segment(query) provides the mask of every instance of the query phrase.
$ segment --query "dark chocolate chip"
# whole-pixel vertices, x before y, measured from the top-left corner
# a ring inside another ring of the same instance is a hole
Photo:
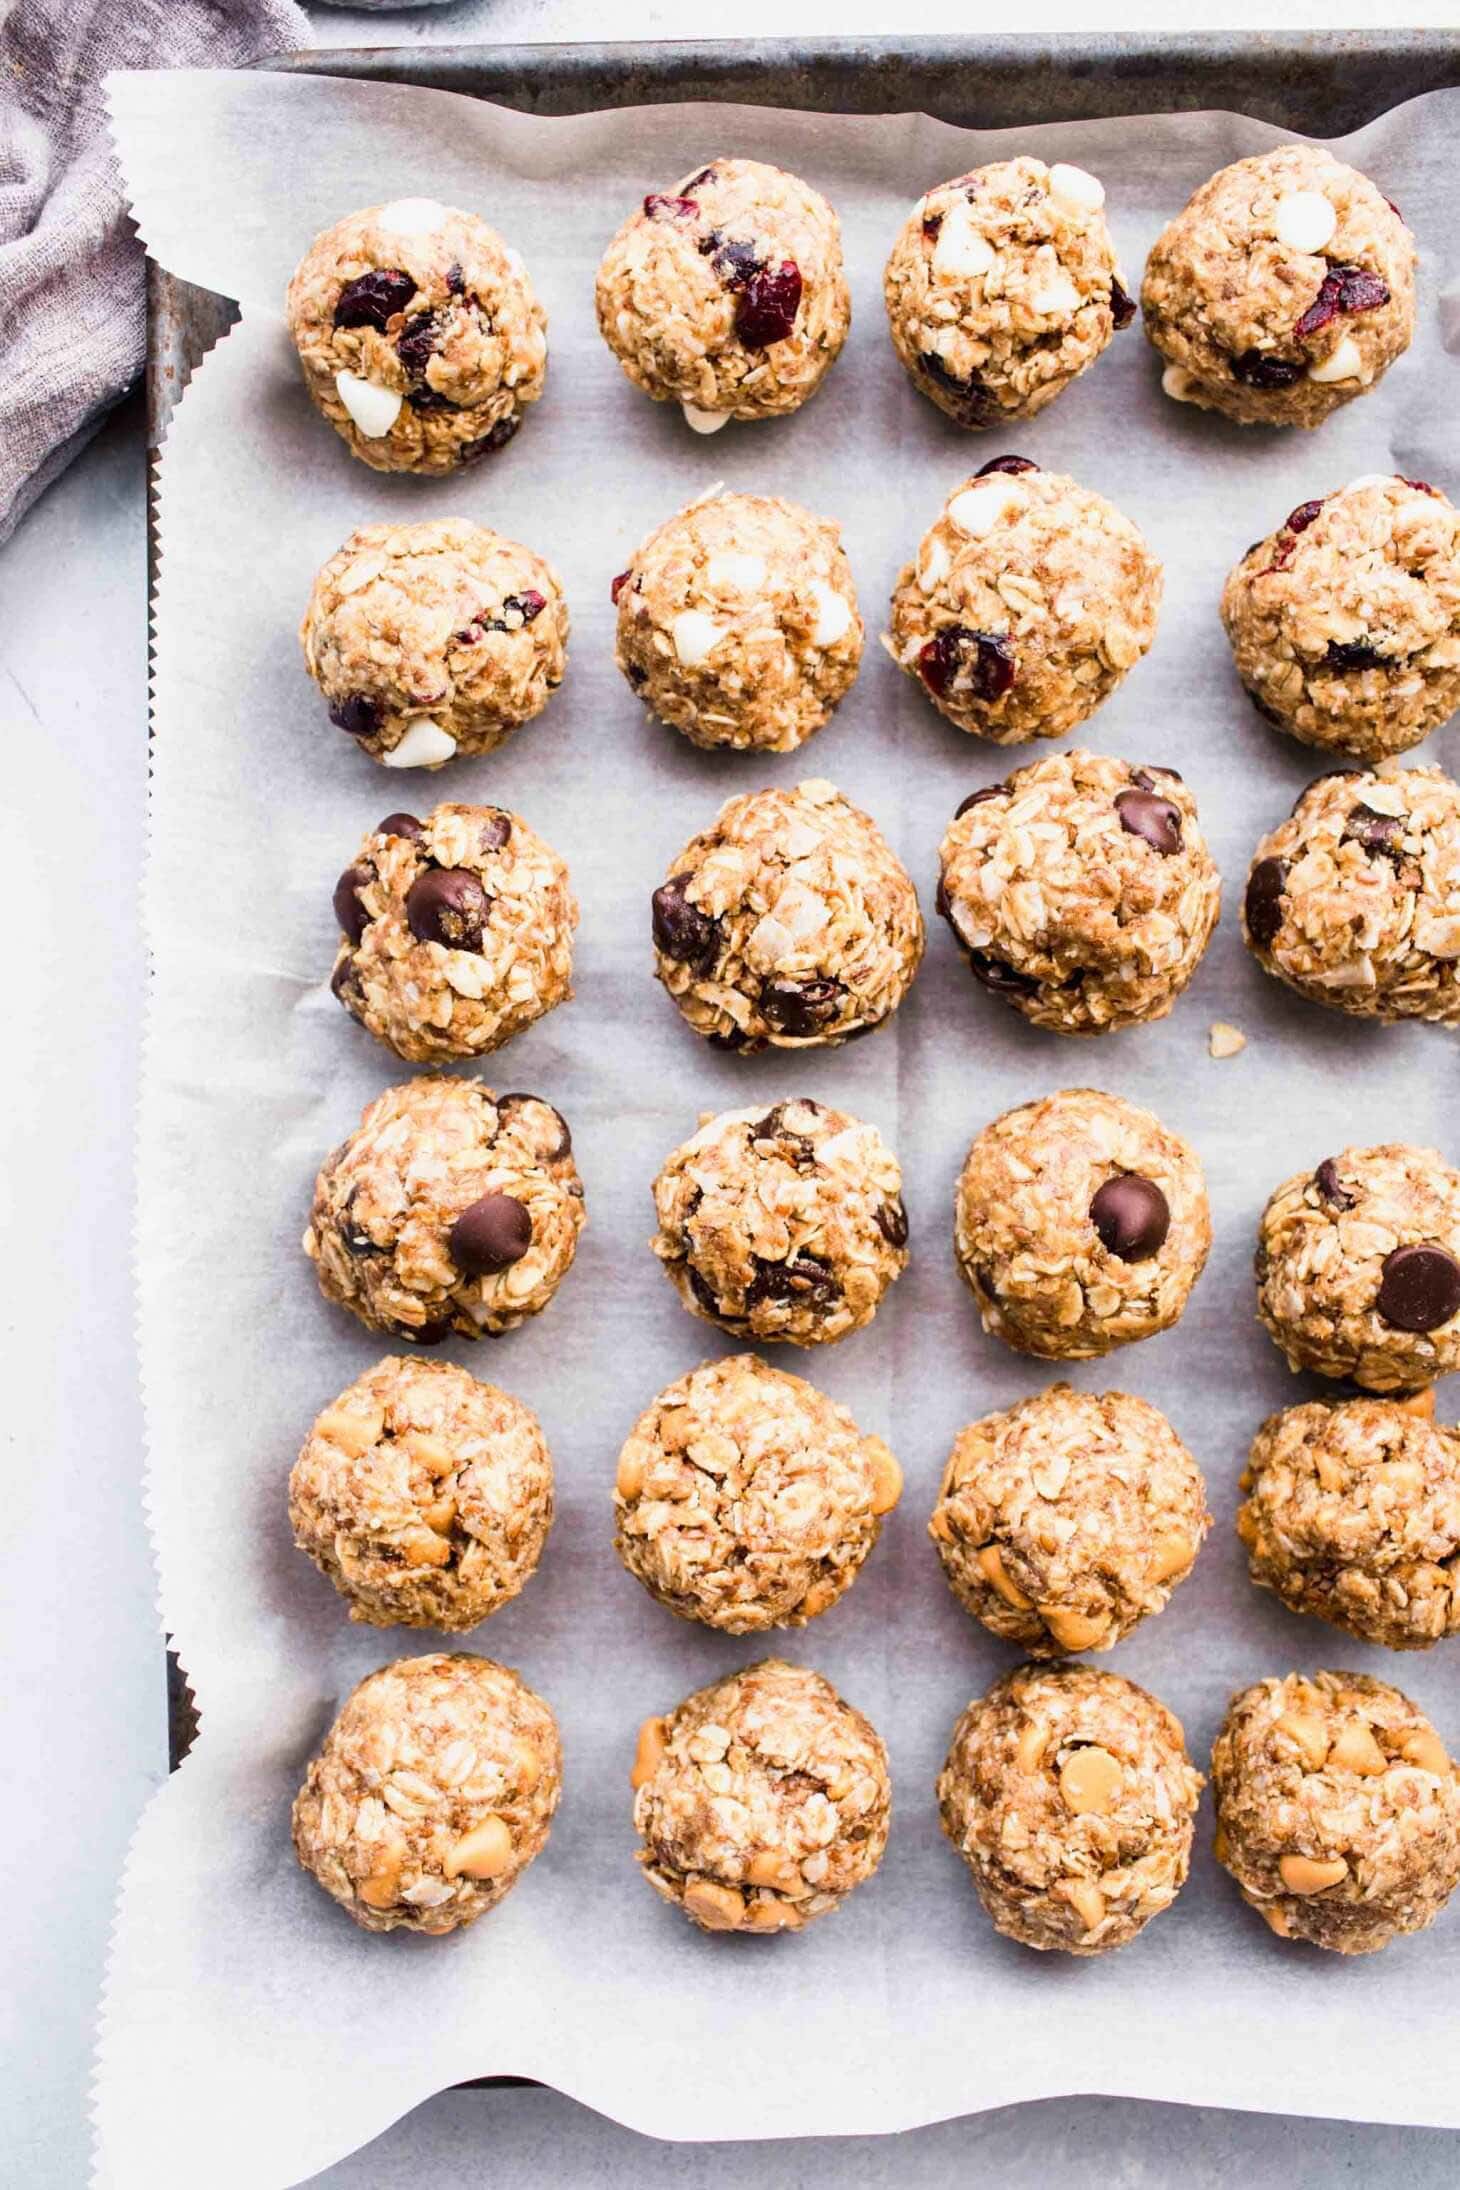
[[[707,971],[716,958],[720,937],[718,923],[691,903],[686,895],[692,876],[679,874],[654,891],[652,898],[652,933],[655,946],[663,956],[701,972]]]
[[[1105,1250],[1127,1262],[1144,1261],[1158,1253],[1170,1230],[1170,1209],[1164,1193],[1153,1181],[1138,1174],[1120,1174],[1104,1182],[1091,1201],[1089,1215]]]
[[[1114,325],[1117,330],[1126,328],[1136,316],[1136,304],[1119,280],[1112,277],[1110,292],[1111,311]]]
[[[909,1237],[909,1223],[905,1204],[900,1196],[894,1200],[881,1204],[876,1213],[876,1224],[888,1244],[899,1251],[906,1245]]]
[[[1253,867],[1247,882],[1244,904],[1245,917],[1250,938],[1259,948],[1268,949],[1281,928],[1283,917],[1282,903],[1287,871],[1285,863],[1278,858],[1264,858]]]
[[[512,816],[502,809],[491,809],[479,829],[479,848],[484,853],[500,850],[510,841],[512,827]]]
[[[347,954],[339,959],[331,972],[329,985],[332,995],[349,1009],[350,998],[355,992],[354,972],[355,961],[352,955]]]
[[[442,1343],[452,1333],[453,1325],[450,1316],[417,1326],[403,1325],[396,1326],[396,1335],[401,1339],[422,1347],[433,1347]]]
[[[972,697],[987,703],[995,702],[1014,684],[1017,665],[1013,642],[1007,634],[976,631],[956,624],[942,627],[920,650],[917,663],[924,683],[936,697],[944,697],[964,670]]]
[[[1013,998],[1032,998],[1040,993],[1042,983],[1013,966],[1001,957],[987,951],[970,949],[967,954],[970,969],[976,979],[991,992]]]
[[[374,735],[380,727],[382,712],[380,702],[366,695],[356,694],[342,697],[331,702],[328,710],[331,721],[354,737],[363,739]]]
[[[1401,852],[1406,817],[1381,814],[1361,802],[1351,809],[1343,829],[1343,839],[1358,842],[1367,853],[1393,857]]]
[[[1000,415],[999,404],[976,373],[963,378],[956,374],[937,352],[925,352],[920,355],[919,365],[938,386],[956,401],[954,415],[959,422],[971,426],[984,426],[994,423]]]
[[[452,262],[448,268],[446,278],[448,291],[455,296],[465,294],[465,282],[464,271],[459,262]]]
[[[514,437],[521,423],[521,414],[514,412],[497,421],[486,433],[464,446],[461,453],[461,464],[471,464],[499,450]]]
[[[1182,817],[1180,809],[1175,803],[1149,790],[1133,789],[1117,794],[1115,804],[1122,830],[1139,838],[1163,857],[1172,856],[1182,848]]]
[[[771,1261],[756,1257],[755,1273],[745,1295],[746,1313],[766,1301],[826,1307],[840,1298],[841,1287],[833,1272],[820,1258],[802,1251],[789,1261]]]
[[[1385,1257],[1375,1307],[1380,1319],[1392,1327],[1414,1333],[1427,1333],[1441,1328],[1460,1312],[1460,1262],[1444,1247],[1427,1243],[1399,1246]]]
[[[439,330],[438,315],[432,310],[413,316],[405,325],[396,343],[397,354],[404,368],[414,381],[425,383],[427,363],[436,350]]]
[[[500,1191],[481,1196],[459,1215],[449,1230],[448,1241],[451,1257],[463,1271],[472,1276],[494,1275],[514,1265],[527,1251],[532,1239],[532,1221],[528,1209],[516,1198]]]
[[[954,820],[959,818],[979,804],[1008,795],[1010,787],[1006,781],[973,792],[963,799],[955,811]]]
[[[425,833],[424,825],[417,816],[404,811],[397,811],[388,815],[377,825],[376,834],[403,838],[416,841],[423,840]]]
[[[1244,352],[1230,360],[1233,376],[1244,384],[1262,390],[1272,390],[1290,387],[1305,375],[1306,367],[1302,361],[1287,361],[1255,348]]]
[[[556,1108],[538,1096],[527,1092],[515,1091],[499,1095],[495,1100],[500,1119],[507,1116],[511,1110],[529,1104],[548,1112],[556,1122],[557,1132],[555,1144],[543,1153],[547,1161],[561,1160],[569,1155],[572,1149],[572,1136],[567,1122]]]
[[[701,254],[710,258],[715,269],[727,287],[737,291],[765,267],[765,263],[752,242],[740,239],[726,238],[719,229],[712,229],[700,242],[698,247]]]
[[[726,1318],[726,1312],[708,1282],[694,1265],[688,1264],[686,1268],[689,1286],[701,1309],[712,1319],[721,1320]]]
[[[835,1020],[846,993],[842,984],[831,978],[808,977],[800,979],[770,979],[763,985],[760,995],[761,1010],[771,1025],[793,1038],[807,1038],[816,1035]]]
[[[448,948],[479,952],[492,903],[476,874],[460,868],[431,868],[415,879],[405,900],[406,919],[412,933],[419,941],[440,943]]]
[[[362,889],[373,879],[372,869],[361,865],[353,865],[341,874],[334,888],[332,904],[337,923],[353,945],[359,945],[370,918],[361,896]]]
[[[1345,642],[1329,641],[1323,666],[1340,670],[1361,670],[1384,666],[1390,658],[1367,642]]]
[[[341,291],[334,310],[333,323],[336,328],[370,327],[384,333],[390,318],[403,312],[416,290],[415,280],[400,268],[371,271],[346,284]]]
[[[1362,771],[1351,765],[1340,765],[1322,772],[1300,791],[1290,810],[1290,814],[1296,814],[1308,796],[1319,784],[1340,778],[1359,775]]]
[[[992,459],[981,466],[975,476],[981,477],[996,473],[1019,474],[1039,470],[1038,464],[1017,454],[1007,454]]]
[[[1184,783],[1184,778],[1179,771],[1161,764],[1149,763],[1141,767],[1132,769],[1132,782],[1142,790],[1153,791],[1158,787],[1152,778],[1159,776],[1178,783]]]
[[[1322,1200],[1332,1207],[1341,1211],[1353,1208],[1356,1203],[1356,1198],[1343,1183],[1339,1175],[1337,1159],[1327,1158],[1320,1163],[1314,1174],[1314,1184]]]

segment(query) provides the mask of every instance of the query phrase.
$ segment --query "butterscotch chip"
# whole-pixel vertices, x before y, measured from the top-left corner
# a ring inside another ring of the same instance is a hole
[[[1212,1775],[1219,1829],[1218,1857],[1276,1934],[1351,1954],[1369,1953],[1432,1922],[1460,1880],[1460,1776],[1427,1718],[1397,1689],[1366,1675],[1322,1672],[1262,1680],[1234,1696],[1213,1750]]]
[[[885,1747],[868,1722],[813,1671],[766,1659],[693,1694],[662,1720],[662,1737],[641,1750],[635,1773],[634,1825],[643,1843],[637,1858],[653,1888],[705,1929],[766,1933],[797,1928],[827,1912],[876,1871],[886,1844],[891,1796]]]
[[[944,1831],[969,1866],[975,1889],[997,1929],[1031,1947],[1091,1956],[1123,1945],[1174,1900],[1187,1875],[1201,1777],[1187,1759],[1181,1725],[1163,1704],[1123,1676],[1082,1666],[1055,1668],[1025,1666],[996,1682],[959,1720],[936,1788]]]
[[[367,1930],[446,1933],[472,1922],[502,1899],[545,1844],[561,1788],[561,1753],[553,1712],[513,1671],[480,1656],[435,1654],[399,1660],[366,1677],[346,1701],[310,1765],[293,1809],[293,1841],[300,1864]]]
[[[1057,1384],[1009,1409],[980,1419],[959,1432],[944,1474],[930,1530],[955,1596],[988,1629],[1040,1658],[1070,1650],[1107,1649],[1149,1614],[1160,1610],[1192,1566],[1210,1523],[1201,1471],[1164,1416],[1143,1400],[1117,1391],[1094,1396]]]

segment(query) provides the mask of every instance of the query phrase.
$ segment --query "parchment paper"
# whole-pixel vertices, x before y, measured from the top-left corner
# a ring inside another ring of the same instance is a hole
[[[1018,761],[947,727],[871,644],[855,692],[808,751],[781,759],[702,755],[646,718],[612,666],[609,580],[646,530],[712,480],[789,494],[839,517],[873,632],[895,573],[950,486],[998,446],[959,434],[909,391],[885,338],[880,267],[909,202],[943,176],[1021,147],[1100,171],[1132,288],[1156,229],[1216,165],[1275,141],[1274,131],[1222,115],[972,136],[912,116],[873,122],[688,107],[542,122],[441,93],[312,80],[174,73],[115,81],[117,130],[142,234],[163,265],[242,300],[245,318],[189,388],[163,460],[148,930],[153,958],[141,1160],[139,1341],[162,1610],[202,1704],[202,1742],[142,1819],[122,1888],[99,2046],[100,2185],[265,2190],[311,2174],[449,2080],[498,2071],[541,2077],[635,2127],[674,2139],[886,2130],[1040,2094],[1087,2090],[1279,2110],[1459,2124],[1460,1921],[1358,1964],[1277,1944],[1212,1863],[1208,1811],[1189,1888],[1130,1951],[1091,1965],[1032,1955],[995,1937],[937,1827],[931,1785],[957,1711],[1013,1659],[952,1603],[923,1526],[956,1427],[1041,1385],[1049,1373],[984,1337],[950,1258],[950,1194],[970,1134],[1007,1105],[1065,1084],[1097,1083],[1156,1108],[1205,1158],[1217,1247],[1182,1325],[1074,1378],[1139,1391],[1167,1409],[1205,1467],[1217,1524],[1192,1580],[1112,1660],[1172,1704],[1201,1763],[1231,1688],[1270,1671],[1339,1662],[1395,1677],[1460,1738],[1453,1654],[1393,1660],[1296,1619],[1250,1587],[1232,1527],[1238,1469],[1263,1413],[1302,1394],[1253,1320],[1249,1264],[1257,1211],[1276,1180],[1349,1141],[1442,1139],[1453,1125],[1454,1043],[1426,1029],[1374,1031],[1295,1003],[1245,959],[1233,907],[1252,845],[1319,764],[1263,726],[1234,685],[1215,611],[1224,570],[1301,499],[1382,467],[1453,484],[1460,203],[1452,162],[1460,99],[1433,94],[1342,146],[1406,209],[1425,247],[1420,336],[1381,388],[1310,437],[1239,431],[1164,401],[1138,327],[1013,445],[1109,494],[1146,529],[1168,569],[1157,647],[1082,734],[1095,747],[1176,765],[1194,786],[1227,883],[1228,915],[1193,988],[1167,1023],[1078,1048],[1028,1028],[971,983],[941,927],[894,1028],[840,1053],[745,1060],[714,1054],[688,1032],[649,975],[646,899],[673,852],[733,789],[826,773],[879,818],[931,904],[936,844],[958,797]],[[358,1630],[288,1538],[285,1475],[314,1411],[385,1349],[319,1299],[298,1242],[316,1166],[393,1069],[327,995],[333,878],[385,809],[478,795],[520,807],[568,858],[583,904],[576,997],[484,1068],[496,1085],[540,1089],[571,1118],[591,1216],[576,1270],[532,1327],[457,1356],[539,1409],[557,1461],[561,1509],[538,1579],[470,1644],[520,1666],[561,1715],[567,1790],[548,1850],[499,1913],[447,1943],[361,1935],[294,1865],[286,1813],[306,1759],[350,1684],[379,1661],[437,1639]],[[896,1787],[893,1841],[878,1879],[806,1936],[772,1941],[703,1938],[657,1901],[636,1875],[626,1779],[638,1720],[766,1647],[674,1622],[621,1571],[611,1549],[609,1489],[619,1442],[654,1391],[725,1341],[685,1316],[647,1249],[652,1175],[702,1110],[804,1090],[873,1118],[903,1156],[915,1258],[867,1333],[793,1366],[825,1384],[901,1454],[908,1492],[851,1596],[777,1649],[824,1670],[887,1736]],[[523,251],[552,316],[549,393],[503,456],[449,485],[373,476],[307,408],[281,321],[285,278],[313,234],[349,207],[421,191],[482,209]],[[592,325],[596,258],[635,198],[728,146],[788,164],[824,187],[843,214],[855,299],[854,335],[821,394],[793,420],[699,440],[625,383]],[[499,755],[428,778],[381,773],[329,726],[300,665],[295,630],[316,565],[362,520],[469,512],[543,549],[563,572],[575,621],[568,680],[545,716]],[[1210,1061],[1206,1029],[1220,1016],[1250,1037],[1235,1061]]]

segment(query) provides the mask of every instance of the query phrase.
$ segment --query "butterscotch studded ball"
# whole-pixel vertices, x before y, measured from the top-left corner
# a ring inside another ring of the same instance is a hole
[[[1460,1774],[1430,1720],[1398,1689],[1361,1673],[1323,1672],[1262,1680],[1234,1696],[1212,1752],[1212,1780],[1217,1812],[1216,1855],[1275,1934],[1347,1954],[1371,1953],[1432,1923],[1460,1880]]]
[[[299,1862],[360,1926],[375,1933],[403,1929],[439,1936],[471,1923],[502,1900],[545,1845],[561,1789],[561,1751],[553,1711],[514,1671],[479,1656],[437,1654],[402,1659],[366,1677],[348,1698],[311,1763],[293,1809],[293,1840]]]

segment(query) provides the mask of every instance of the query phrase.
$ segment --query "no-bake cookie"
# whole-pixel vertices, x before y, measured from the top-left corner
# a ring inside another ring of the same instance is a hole
[[[712,1684],[641,1728],[633,1773],[635,1828],[643,1843],[638,1859],[651,1886],[705,1930],[771,1934],[800,1928],[829,1911],[876,1871],[886,1845],[891,1798],[886,1749],[869,1722],[814,1671],[767,1659]]]
[[[963,800],[942,842],[937,902],[977,981],[1038,1026],[1066,1034],[1097,1034],[1164,1017],[1194,974],[1218,919],[1221,881],[1200,828],[1195,799],[1175,771],[1073,750],[1043,758]]]
[[[668,1609],[734,1635],[804,1624],[836,1602],[855,1578],[901,1492],[901,1472],[883,1440],[860,1431],[848,1410],[806,1382],[747,1353],[706,1363],[663,1390],[639,1419],[619,1455],[615,1492],[616,1548],[627,1569]]]
[[[293,1840],[300,1863],[363,1928],[377,1933],[402,1928],[438,1936],[471,1923],[502,1900],[545,1845],[561,1789],[561,1750],[550,1707],[510,1669],[471,1654],[437,1654],[401,1659],[364,1678],[348,1698],[311,1763],[293,1809]]]
[[[1030,1947],[1093,1956],[1125,1945],[1174,1900],[1187,1876],[1201,1777],[1188,1762],[1180,1721],[1158,1700],[1123,1676],[1083,1666],[1052,1668],[1026,1666],[1004,1677],[966,1709],[957,1726],[936,1788],[944,1832],[968,1864],[979,1899],[998,1930]]]
[[[1136,526],[1109,502],[1062,474],[1044,471],[1025,458],[1005,455],[955,487],[893,591],[886,650],[955,726],[1000,745],[1063,735],[1087,719],[1152,645],[1162,592],[1162,568]]]
[[[310,398],[358,457],[377,470],[443,474],[486,457],[506,445],[543,389],[547,362],[546,316],[520,257],[483,219],[424,197],[407,197],[351,214],[315,238],[290,281],[285,309]]]

